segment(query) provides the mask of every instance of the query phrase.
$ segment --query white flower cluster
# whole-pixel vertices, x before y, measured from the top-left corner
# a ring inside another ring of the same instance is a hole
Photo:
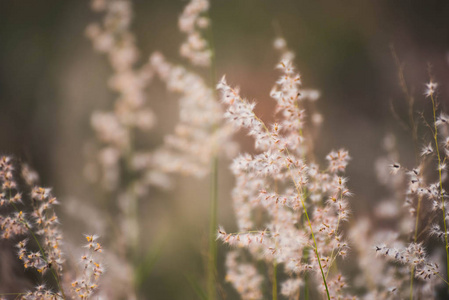
[[[218,238],[229,244],[238,248],[246,248],[255,259],[266,261],[268,267],[283,263],[284,270],[290,277],[282,286],[284,296],[293,297],[298,290],[301,282],[295,278],[304,271],[312,270],[323,285],[323,293],[329,286],[336,287],[336,281],[340,282],[339,287],[329,291],[331,296],[346,298],[342,276],[329,276],[325,287],[324,280],[336,258],[347,254],[348,246],[339,232],[341,223],[348,218],[348,206],[346,198],[350,193],[346,187],[346,180],[339,175],[345,168],[350,158],[345,150],[331,153],[328,157],[330,164],[329,168],[321,172],[316,164],[304,162],[308,154],[304,145],[306,141],[302,133],[305,128],[305,115],[301,96],[300,80],[290,60],[285,59],[289,52],[285,51],[279,67],[283,73],[270,94],[277,102],[276,111],[280,116],[279,122],[267,127],[253,112],[255,105],[240,97],[239,91],[229,86],[224,77],[217,86],[221,93],[223,102],[229,106],[225,115],[226,119],[237,128],[246,128],[255,140],[256,149],[263,152],[256,155],[244,154],[234,159],[231,168],[236,178],[236,185],[233,191],[233,199],[239,233],[226,233],[222,227],[218,232]],[[254,218],[258,211],[263,211],[266,216],[262,219]],[[239,283],[234,280],[233,285],[238,289]],[[276,43],[280,49],[285,50],[285,46],[280,48],[278,39]]]
[[[442,218],[438,217],[448,204],[444,199],[445,191],[439,182],[429,184],[427,178],[429,169],[434,169],[430,163],[433,157],[441,166],[439,154],[441,150],[437,149],[437,143],[427,143],[421,150],[418,166],[410,170],[398,163],[391,163],[399,160],[394,136],[389,135],[385,141],[386,157],[379,159],[376,164],[379,179],[391,193],[391,197],[378,204],[375,210],[375,215],[378,220],[379,224],[388,223],[396,229],[395,231],[379,230],[374,231],[375,225],[367,219],[360,220],[351,231],[352,243],[357,251],[359,267],[362,271],[360,284],[371,283],[370,289],[365,295],[365,299],[394,299],[408,297],[412,288],[413,293],[427,299],[436,299],[435,286],[439,282],[441,277],[438,265],[435,261],[440,261],[431,251],[426,251],[424,247],[427,243],[429,237],[434,236],[445,243],[447,236],[440,226]],[[435,128],[444,126],[445,122],[440,122],[435,118]],[[374,252],[384,258],[373,261]],[[366,250],[366,245],[374,245],[374,250]],[[443,168],[437,167],[438,172],[445,172]],[[386,172],[389,163],[390,173]],[[433,136],[438,139],[437,135]]]
[[[59,221],[54,209],[55,205],[59,204],[56,198],[52,196],[51,189],[34,186],[20,186],[20,188],[32,188],[24,194],[31,195],[22,200],[22,194],[19,190],[20,179],[15,177],[14,172],[17,168],[11,157],[2,156],[0,160],[0,190],[1,200],[0,207],[7,206],[15,213],[10,212],[8,216],[4,217],[5,211],[0,216],[0,227],[2,231],[1,238],[6,239],[27,235],[28,237],[21,239],[16,245],[18,257],[22,262],[25,269],[34,269],[42,275],[49,274],[55,282],[57,290],[49,284],[38,284],[34,289],[20,295],[22,299],[68,299],[65,293],[70,289],[64,284],[76,274],[71,274],[63,268],[65,261],[61,247],[63,243],[63,238],[59,226]],[[81,299],[89,299],[97,289],[103,269],[98,260],[93,258],[94,254],[102,252],[101,245],[96,241],[97,235],[86,236],[88,242],[86,246],[91,254],[81,257],[84,264],[84,272],[80,279],[73,282],[70,291]],[[37,174],[25,166],[21,173],[27,185],[35,185],[38,178]],[[46,277],[42,277],[41,281],[47,281]]]
[[[186,58],[194,65],[206,67],[205,66],[210,66],[212,54],[207,41],[206,41],[200,32],[209,26],[209,19],[204,15],[208,10],[210,5],[208,0],[191,0],[186,6],[182,14],[179,19],[179,30],[187,34],[187,40],[181,45],[180,52],[181,56]]]
[[[91,120],[92,126],[96,132],[100,147],[95,156],[91,154],[91,162],[86,168],[87,177],[101,182],[103,187],[109,190],[117,190],[123,171],[119,165],[124,162],[129,168],[135,151],[133,138],[135,130],[146,132],[153,127],[156,121],[154,114],[146,105],[147,99],[145,90],[154,75],[148,63],[137,69],[135,65],[139,55],[135,42],[135,38],[130,29],[132,17],[132,8],[130,0],[96,0],[92,2],[92,7],[95,11],[104,13],[103,22],[90,24],[86,30],[87,36],[91,39],[95,49],[102,53],[106,54],[114,73],[109,80],[109,87],[118,94],[112,111],[93,112]]]
[[[220,154],[224,154],[230,158],[236,154],[236,144],[230,141],[233,131],[233,127],[223,123],[223,110],[217,98],[214,90],[208,86],[202,77],[180,66],[176,66],[167,61],[161,53],[156,52],[150,58],[150,65],[156,74],[166,85],[169,91],[179,94],[179,121],[173,133],[165,136],[164,145],[155,152],[153,160],[159,170],[169,173],[179,173],[203,177],[210,172],[210,165],[212,158]],[[209,50],[206,42],[196,28],[204,28],[207,24],[207,18],[199,16],[208,10],[209,6],[208,0],[191,0],[179,19],[180,30],[189,34],[188,42],[181,45],[181,54],[188,57],[193,65],[209,65]],[[197,41],[201,46],[195,45],[193,41]]]

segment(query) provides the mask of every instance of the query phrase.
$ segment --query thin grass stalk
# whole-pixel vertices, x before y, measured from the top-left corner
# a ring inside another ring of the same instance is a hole
[[[315,247],[314,248],[317,258],[322,276],[325,287],[328,300],[330,300],[330,296],[327,284],[325,275],[324,274],[323,268],[322,268],[319,255],[316,242],[313,231],[311,232]],[[312,229],[311,223],[308,216],[308,215],[306,211],[306,216],[310,227],[312,231]]]
[[[397,65],[399,69],[399,78],[400,84],[405,94],[408,101],[408,110],[410,126],[415,147],[415,155],[418,159],[418,153],[417,149],[418,145],[418,141],[417,126],[414,120],[414,98],[409,91],[405,78],[404,73],[404,68],[400,63],[394,48],[392,48],[393,55]],[[422,196],[418,196],[418,203],[415,223],[414,242],[416,243],[418,238],[419,216],[421,206]],[[410,300],[413,300],[413,288],[415,267],[413,264],[411,268],[410,289]]]
[[[325,274],[321,264],[320,257],[318,251],[317,243],[315,237],[310,219],[308,214],[307,211],[304,200],[302,197],[300,197],[302,206],[311,232],[312,239],[314,243],[314,248],[317,259],[321,273],[327,296],[328,300],[330,300],[330,296],[327,283]],[[301,191],[297,184],[295,180],[294,181],[295,187],[297,190],[298,194],[301,194]],[[288,166],[292,179],[294,179],[290,166]],[[288,149],[287,152],[288,154]]]
[[[317,259],[320,269],[324,285],[325,285],[326,292],[328,300],[330,300],[330,296],[327,283],[325,274],[321,264],[320,258],[316,241],[311,222],[308,214],[307,211],[303,197],[300,197],[302,206],[310,229],[312,238],[314,243],[314,248]],[[301,193],[301,190],[294,178],[289,164],[288,167],[292,178],[294,182],[295,187],[299,195],[304,194],[306,193]],[[286,147],[286,151],[288,155],[289,157],[290,155],[288,150]]]
[[[414,120],[414,98],[409,91],[405,78],[404,73],[404,68],[401,64],[394,48],[392,46],[392,53],[398,67],[399,68],[398,72],[400,85],[405,95],[408,102],[408,109],[410,128],[412,132],[412,136],[414,143],[416,160],[419,156],[417,149],[418,145],[418,141],[417,126]],[[418,203],[416,217],[415,221],[414,242],[417,243],[418,236],[419,220],[419,215],[421,206],[422,196],[418,196]],[[410,289],[410,300],[413,300],[413,288],[415,267],[413,264],[411,268]]]
[[[209,239],[209,252],[208,259],[207,282],[207,294],[209,300],[216,300],[216,286],[217,253],[216,230],[218,226],[217,214],[218,204],[218,156],[217,149],[214,149],[215,153],[211,161],[210,198]],[[211,64],[209,69],[210,73],[210,84],[213,88],[217,82],[216,77],[216,69],[215,52],[213,31],[212,24],[209,24],[208,30],[209,48],[211,55]],[[215,125],[211,134],[214,134],[217,129],[218,125]],[[210,7],[207,13],[208,20],[211,20],[210,13]],[[216,94],[215,88],[213,89],[215,96]]]
[[[277,300],[277,264],[276,260],[274,260],[273,265],[273,269],[272,288],[272,300]],[[275,192],[278,193],[278,182],[276,178],[274,181],[274,184]],[[275,220],[276,224],[278,221],[278,205],[276,205],[276,209]],[[278,248],[278,244],[276,241],[276,248]]]
[[[436,274],[436,276],[440,278],[445,284],[449,286],[449,282],[446,281],[440,274]]]
[[[328,271],[325,276],[322,268],[319,255],[317,251],[317,246],[313,232],[310,220],[309,219],[306,208],[305,207],[304,202],[301,198],[301,203],[305,212],[311,231],[314,243],[316,255],[317,255],[317,258],[325,286],[328,299],[330,300],[330,297],[326,280],[333,262],[332,260],[331,263],[331,267],[330,265]],[[305,283],[306,287],[305,288],[305,295],[307,300],[309,299],[309,291],[307,286],[308,280],[307,274],[306,273]],[[301,128],[300,127],[299,132],[300,137],[303,137],[303,129]],[[337,231],[338,229],[338,225],[340,220],[340,216],[338,219],[337,226]],[[305,153],[303,153],[302,158],[305,159]],[[299,107],[298,106],[298,103],[296,101],[295,106]],[[334,251],[334,248],[332,251],[331,258]],[[295,188],[296,186],[296,181],[295,183]],[[287,152],[288,154],[288,149]]]
[[[20,296],[22,295],[26,295],[28,293],[0,293],[0,296],[18,296],[14,299],[16,299]]]
[[[129,213],[124,217],[131,221],[135,223],[135,230],[138,231],[134,233],[136,237],[132,242],[125,250],[130,257],[130,259],[133,269],[133,276],[132,283],[134,287],[134,293],[138,296],[141,285],[138,281],[139,274],[138,273],[141,262],[141,258],[139,254],[139,250],[140,230],[138,216],[139,218],[139,198],[133,185],[133,180],[128,180],[126,187],[126,192],[130,200],[130,204],[131,208]],[[125,157],[125,165],[127,174],[130,178],[133,171],[132,162],[132,157],[134,150],[134,143],[135,141],[133,132],[129,128],[128,130],[130,133],[130,142],[126,150]]]
[[[207,284],[208,300],[214,300],[216,297],[216,290],[215,286],[216,276],[217,252],[217,245],[215,237],[216,233],[216,229],[218,225],[217,218],[218,192],[218,157],[215,155],[212,159],[211,165],[210,198],[210,213],[209,236],[209,244],[208,267],[208,277]]]
[[[445,205],[443,195],[442,176],[441,163],[441,159],[439,150],[438,137],[438,131],[436,123],[436,110],[435,101],[432,92],[431,96],[433,112],[434,124],[434,138],[437,155],[438,161],[439,184],[440,186],[440,194],[442,205],[443,220],[444,228],[445,246],[446,256],[447,276],[448,282],[449,280],[449,255],[447,231],[446,218],[445,209]]]
[[[328,300],[330,300],[330,296],[325,275],[320,261],[320,257],[318,251],[316,240],[313,232],[312,225],[307,212],[305,205],[303,200],[302,199],[301,203],[303,207],[311,232],[312,238],[314,243],[314,247],[315,253],[317,257],[318,262],[322,276],[325,287]]]
[[[414,299],[413,298],[413,288],[414,274],[415,268],[413,265],[411,268],[411,273],[410,288],[410,300]]]
[[[277,294],[277,264],[278,263],[274,262],[273,267],[273,271],[272,288],[272,298],[273,300],[277,300],[278,299]]]

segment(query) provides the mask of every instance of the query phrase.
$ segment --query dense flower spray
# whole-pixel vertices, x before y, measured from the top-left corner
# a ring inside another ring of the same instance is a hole
[[[442,112],[437,116],[435,95],[438,84],[431,81],[428,85],[424,94],[431,100],[433,117],[431,122],[425,122],[433,140],[429,142],[425,141],[416,154],[416,165],[412,168],[408,168],[399,163],[399,158],[394,137],[390,135],[385,138],[384,145],[387,155],[376,162],[376,168],[380,182],[386,186],[391,193],[390,198],[380,202],[375,211],[375,217],[378,221],[393,224],[393,229],[380,229],[374,230],[373,222],[367,219],[361,219],[351,231],[352,241],[359,257],[358,261],[365,281],[360,280],[359,284],[364,284],[367,291],[364,296],[367,299],[390,299],[407,298],[438,299],[437,286],[443,283],[447,284],[447,277],[440,273],[440,253],[445,252],[445,258],[447,262],[447,209],[446,193],[443,187],[447,177],[445,162],[448,156],[446,139],[449,133],[446,115]],[[417,128],[411,115],[411,130],[417,137]],[[437,241],[442,242],[445,250],[441,252],[435,245]],[[379,256],[378,260],[373,260],[373,252]],[[372,249],[368,249],[365,245],[372,245]]]
[[[93,0],[91,4],[93,10],[103,14],[102,23],[95,22],[89,25],[86,30],[86,34],[91,40],[95,49],[101,53],[105,54],[112,69],[113,73],[109,80],[109,87],[117,95],[111,110],[92,113],[91,124],[96,134],[96,140],[89,154],[89,162],[85,169],[86,177],[95,183],[99,183],[107,202],[113,201],[113,205],[105,204],[109,207],[116,207],[113,213],[114,217],[118,222],[118,228],[111,233],[113,239],[117,244],[116,250],[110,259],[114,265],[121,265],[124,279],[114,285],[116,288],[115,297],[120,297],[124,293],[129,300],[135,298],[136,286],[137,274],[139,267],[135,264],[140,244],[139,201],[147,196],[150,186],[156,186],[166,188],[171,184],[165,173],[154,167],[154,158],[151,150],[140,146],[136,138],[137,134],[147,133],[152,129],[156,121],[155,115],[148,106],[147,88],[153,77],[154,72],[149,61],[138,67],[137,62],[139,55],[134,34],[130,28],[133,15],[132,2],[128,0]]]
[[[316,280],[323,286],[319,290],[331,298],[347,298],[344,278],[332,268],[337,258],[347,256],[348,246],[340,232],[340,224],[347,220],[349,213],[347,199],[350,193],[346,186],[346,179],[340,175],[345,169],[350,158],[346,150],[332,151],[326,158],[329,163],[327,169],[321,171],[316,163],[306,161],[309,155],[304,132],[312,122],[307,123],[304,102],[316,100],[318,93],[313,91],[301,91],[301,81],[292,64],[293,54],[287,50],[285,40],[277,39],[274,46],[283,54],[278,68],[283,72],[270,94],[276,102],[276,112],[279,116],[278,122],[268,127],[254,112],[255,104],[249,102],[241,97],[238,90],[229,86],[224,77],[217,86],[221,94],[222,102],[229,106],[225,118],[237,128],[246,128],[255,141],[255,148],[262,152],[256,155],[244,154],[234,159],[231,169],[236,178],[236,185],[232,194],[238,226],[238,233],[227,233],[222,227],[218,231],[218,238],[231,246],[247,249],[253,259],[264,261],[274,274],[273,283],[273,300],[277,289],[276,278],[276,267],[282,265],[289,279],[282,283],[281,293],[290,298],[297,297],[303,284],[302,274],[309,271],[317,275]],[[256,272],[249,262],[244,262],[245,256],[242,250],[239,255],[234,251],[230,253],[227,260],[228,274],[226,278],[240,293],[243,299],[251,299],[256,295],[262,295],[260,274],[247,278],[241,270],[243,264],[248,270],[247,274],[252,274]],[[252,282],[246,289],[240,288],[245,282]]]
[[[51,194],[51,189],[36,186],[38,177],[26,165],[21,166],[10,157],[4,156],[0,158],[0,218],[1,238],[6,239],[19,239],[16,245],[18,257],[22,262],[25,269],[35,269],[42,279],[34,289],[17,295],[24,299],[69,299],[73,296],[78,299],[90,299],[99,287],[99,280],[104,271],[99,254],[103,251],[97,236],[87,236],[87,243],[88,252],[81,257],[83,272],[79,275],[64,268],[65,260],[62,250],[63,237],[60,231],[58,218],[54,210],[54,206],[59,204],[58,200]],[[70,285],[66,284],[74,277],[78,277]],[[16,178],[21,169],[22,178]],[[46,283],[48,281],[53,282],[53,284]],[[24,194],[25,191],[31,195]]]
[[[161,53],[154,53],[150,60],[153,67],[160,78],[166,83],[169,90],[180,94],[179,105],[179,121],[173,133],[165,136],[164,145],[154,153],[155,163],[160,170],[170,173],[178,173],[203,177],[210,173],[210,163],[212,158],[220,153],[232,156],[235,152],[235,144],[229,141],[234,129],[228,125],[222,126],[223,111],[219,102],[216,98],[214,91],[206,84],[203,78],[196,74],[188,71],[183,66],[175,66],[168,62]]]
[[[235,144],[230,140],[233,130],[231,126],[223,123],[223,110],[214,90],[203,77],[182,66],[172,64],[159,52],[155,52],[150,59],[150,65],[157,75],[166,85],[168,90],[179,94],[179,121],[173,133],[166,136],[162,147],[156,151],[154,160],[160,170],[171,173],[179,173],[203,177],[211,172],[210,165],[212,158],[222,153],[232,156],[236,154]],[[213,54],[210,44],[203,36],[203,32],[211,25],[207,14],[209,7],[209,0],[192,0],[186,5],[178,23],[180,31],[187,34],[187,40],[181,45],[180,54],[188,59],[192,66],[211,68]]]
[[[179,121],[176,125],[173,133],[166,136],[163,145],[154,154],[154,161],[158,169],[167,173],[179,173],[199,177],[210,176],[210,190],[209,243],[207,275],[207,289],[208,299],[213,300],[216,296],[217,245],[215,239],[215,232],[217,225],[218,188],[218,158],[223,155],[230,157],[236,156],[236,144],[231,141],[233,126],[224,122],[224,112],[213,87],[215,84],[213,40],[207,41],[202,35],[207,28],[211,34],[210,21],[208,17],[209,1],[205,0],[191,0],[186,6],[179,19],[178,25],[181,32],[186,33],[187,38],[180,48],[180,55],[188,59],[192,67],[209,67],[211,86],[203,77],[185,67],[172,65],[160,52],[154,53],[150,59],[150,64],[157,75],[166,85],[168,90],[179,94]]]
[[[139,54],[135,41],[135,37],[130,28],[133,13],[131,2],[127,0],[93,0],[92,5],[93,10],[104,13],[103,22],[90,24],[86,30],[86,34],[92,41],[94,47],[98,52],[105,53],[114,73],[109,80],[109,86],[118,95],[111,111],[93,113],[91,120],[92,126],[96,132],[100,147],[96,156],[92,158],[92,162],[86,167],[86,175],[93,180],[97,180],[103,185],[105,189],[114,191],[119,189],[126,173],[143,169],[142,164],[149,164],[149,159],[143,160],[144,154],[135,145],[133,138],[137,131],[146,132],[155,125],[155,114],[148,108],[147,101],[146,88],[152,80],[153,73],[149,64],[145,64],[140,67],[135,67]],[[134,183],[142,189],[150,184],[164,182],[164,179],[157,179],[157,174],[140,176],[140,181]],[[124,161],[128,170],[120,168]]]

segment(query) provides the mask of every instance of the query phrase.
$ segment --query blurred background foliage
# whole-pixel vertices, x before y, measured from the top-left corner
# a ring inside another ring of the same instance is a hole
[[[449,78],[448,52],[449,48],[449,2],[444,0],[413,1],[409,0],[296,1],[276,0],[212,0],[211,15],[216,52],[216,72],[218,77],[226,73],[229,83],[241,86],[243,95],[258,102],[257,111],[265,120],[271,120],[273,104],[268,94],[279,73],[273,69],[279,58],[271,46],[276,33],[275,28],[279,28],[296,56],[296,63],[303,79],[304,86],[320,90],[322,97],[316,105],[325,119],[317,146],[320,162],[330,150],[346,147],[353,158],[348,168],[349,186],[355,194],[351,203],[354,217],[367,215],[384,192],[376,180],[373,163],[382,152],[381,141],[387,132],[396,133],[403,163],[413,167],[414,155],[411,133],[403,130],[391,112],[392,104],[400,118],[407,118],[407,102],[398,82],[398,67],[390,50],[393,46],[404,68],[404,75],[415,98],[417,110],[428,112],[432,109],[423,95],[425,84],[431,76],[440,84],[439,90],[441,104],[448,112]],[[107,81],[111,71],[104,57],[95,52],[84,34],[85,26],[99,17],[90,11],[88,1],[70,0],[13,1],[1,0],[0,8],[0,153],[12,154],[29,163],[40,173],[43,184],[52,187],[61,201],[62,226],[66,236],[77,244],[81,242],[80,233],[92,232],[89,226],[68,216],[65,201],[84,201],[95,205],[96,195],[83,177],[87,141],[93,138],[90,122],[91,111],[111,108],[114,95],[108,90]],[[193,299],[196,295],[184,276],[202,280],[207,240],[208,182],[179,177],[172,192],[154,191],[142,205],[141,213],[147,236],[141,243],[152,252],[162,248],[143,292],[153,299]],[[187,1],[178,0],[134,0],[135,16],[133,27],[143,62],[154,50],[161,50],[172,61],[183,63],[177,52],[183,37],[177,28],[177,19]],[[150,136],[142,137],[142,142],[152,147],[161,143],[164,135],[172,130],[177,118],[177,100],[156,81],[148,91],[151,106],[158,115],[158,125]],[[228,171],[228,162],[221,161],[219,223],[230,228],[234,226],[230,193],[233,183]],[[251,142],[241,133],[239,139],[243,150],[251,151]],[[220,268],[221,282],[223,274],[221,257]]]

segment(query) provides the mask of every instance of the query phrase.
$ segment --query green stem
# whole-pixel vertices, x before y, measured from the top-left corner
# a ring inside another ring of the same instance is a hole
[[[313,230],[312,224],[309,217],[305,204],[303,197],[300,197],[302,206],[309,226],[312,238],[314,245],[314,249],[317,259],[321,273],[327,296],[328,300],[330,300],[330,294],[329,292],[325,274],[321,264],[320,257],[318,252],[318,248],[317,244]],[[301,190],[293,175],[289,164],[288,168],[290,172],[292,178],[294,182],[296,188],[299,195],[303,194],[305,193],[301,193]],[[287,152],[288,156],[290,156],[290,155],[287,148],[285,148]]]
[[[445,205],[443,195],[442,176],[441,163],[441,159],[439,150],[438,139],[438,131],[436,123],[436,108],[434,99],[432,93],[431,97],[433,110],[434,126],[434,136],[435,144],[438,160],[439,183],[440,187],[440,195],[442,204],[443,222],[444,226],[445,248],[446,254],[447,272],[447,276],[449,282],[449,251],[448,246],[447,227],[446,222]]]
[[[326,280],[326,276],[325,275],[320,261],[320,257],[318,252],[316,240],[314,235],[310,219],[309,218],[308,214],[303,201],[302,200],[302,205],[308,222],[311,232],[312,237],[314,244],[314,248],[317,259],[320,269],[322,277],[325,287],[328,300],[330,300],[330,296]]]
[[[209,245],[208,268],[208,300],[214,300],[216,297],[215,281],[216,275],[217,251],[216,237],[217,221],[218,192],[218,157],[216,156],[212,158],[211,167],[211,181],[210,185],[211,189],[210,202],[210,216],[209,239]]]
[[[277,264],[278,263],[274,262],[273,267],[273,272],[272,289],[272,298],[273,300],[277,300]]]
[[[449,288],[449,282],[448,282],[442,277],[441,276],[438,272],[436,275],[436,276],[440,278],[446,285],[448,285]]]
[[[134,185],[132,161],[135,147],[135,135],[132,127],[128,126],[127,128],[129,135],[129,142],[128,146],[125,150],[123,155],[125,163],[125,167],[126,176],[128,176],[132,179],[126,181],[126,185],[125,190],[129,201],[124,216],[127,220],[133,226],[135,231],[132,236],[130,242],[126,241],[127,246],[125,250],[125,255],[129,257],[131,263],[133,275],[132,283],[134,287],[135,295],[138,295],[140,290],[141,284],[138,280],[139,276],[138,272],[142,259],[139,252],[140,230],[139,225],[139,198],[136,192]]]
[[[209,250],[208,261],[207,284],[208,299],[212,300],[216,299],[216,277],[217,255],[216,232],[218,224],[217,220],[218,198],[218,145],[216,145],[214,157],[212,157],[211,166],[210,193],[210,213],[209,236]],[[211,21],[208,30],[209,47],[211,55],[209,73],[210,86],[214,93],[215,98],[217,99],[215,86],[217,82],[216,77],[216,68],[215,51],[213,31]],[[214,135],[218,128],[218,124],[215,124],[212,129],[211,135]],[[210,21],[210,8],[207,12],[207,16]]]

